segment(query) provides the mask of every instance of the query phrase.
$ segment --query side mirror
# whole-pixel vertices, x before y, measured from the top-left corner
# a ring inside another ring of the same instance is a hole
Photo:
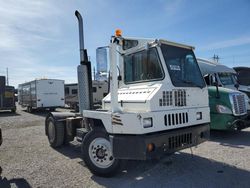
[[[105,47],[100,47],[96,49],[96,66],[97,64],[96,68],[97,68],[95,73],[93,74],[97,74],[95,76],[97,80],[107,80],[108,74],[108,47],[104,46]]]
[[[219,90],[218,85],[219,87],[217,76],[216,78],[216,73],[215,73],[212,78],[213,82],[213,85],[216,86],[216,98],[218,98],[219,100],[220,96]]]

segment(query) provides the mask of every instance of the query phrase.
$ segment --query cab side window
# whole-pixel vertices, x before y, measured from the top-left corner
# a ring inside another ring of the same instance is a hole
[[[151,48],[148,50],[144,50],[133,54],[125,55],[124,60],[124,69],[125,67],[124,74],[124,80],[126,84],[132,83],[148,81],[155,80],[163,79],[163,72],[159,59],[156,48]]]

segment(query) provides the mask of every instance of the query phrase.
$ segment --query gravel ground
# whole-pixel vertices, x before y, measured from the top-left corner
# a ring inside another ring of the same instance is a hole
[[[0,112],[0,126],[2,127],[4,143],[0,148],[0,164],[3,169],[2,177],[0,177],[0,188],[17,187],[115,187],[119,187],[123,188],[132,187],[141,187],[145,188],[158,187],[250,187],[250,128],[240,132],[212,132],[210,141],[206,142],[191,150],[187,149],[157,161],[128,161],[121,172],[112,178],[102,178],[92,175],[87,168],[81,158],[80,145],[75,141],[68,146],[55,150],[50,147],[44,132],[44,123],[46,112],[38,112],[30,114],[18,108],[17,113],[13,114],[6,112]]]

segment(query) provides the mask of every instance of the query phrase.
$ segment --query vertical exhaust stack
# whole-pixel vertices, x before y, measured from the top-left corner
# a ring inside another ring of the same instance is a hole
[[[85,110],[93,109],[93,103],[92,84],[91,67],[91,63],[88,59],[87,51],[88,50],[84,49],[84,44],[83,25],[83,20],[81,15],[76,9],[75,14],[76,18],[77,16],[79,27],[79,35],[80,55],[80,66],[79,64],[77,68],[78,80],[78,90],[79,106],[79,110],[82,115],[84,109]]]

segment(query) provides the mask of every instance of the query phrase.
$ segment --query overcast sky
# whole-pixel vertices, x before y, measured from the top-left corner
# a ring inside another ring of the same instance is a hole
[[[250,0],[219,0],[204,1],[196,0],[126,0],[122,1],[112,0],[76,0],[72,1],[66,0],[55,1],[49,0],[0,0],[0,75],[6,75],[7,66],[9,70],[9,84],[16,86],[21,83],[39,78],[49,78],[64,79],[66,83],[77,82],[76,72],[76,68],[79,63],[78,27],[74,12],[77,9],[82,13],[84,21],[85,46],[88,50],[92,63],[95,64],[95,49],[99,46],[107,45],[116,28],[122,29],[124,36],[151,38],[160,38],[191,45],[196,47],[195,52],[197,57],[210,58],[215,54],[220,56],[220,62],[230,67],[237,66],[250,66]]]

